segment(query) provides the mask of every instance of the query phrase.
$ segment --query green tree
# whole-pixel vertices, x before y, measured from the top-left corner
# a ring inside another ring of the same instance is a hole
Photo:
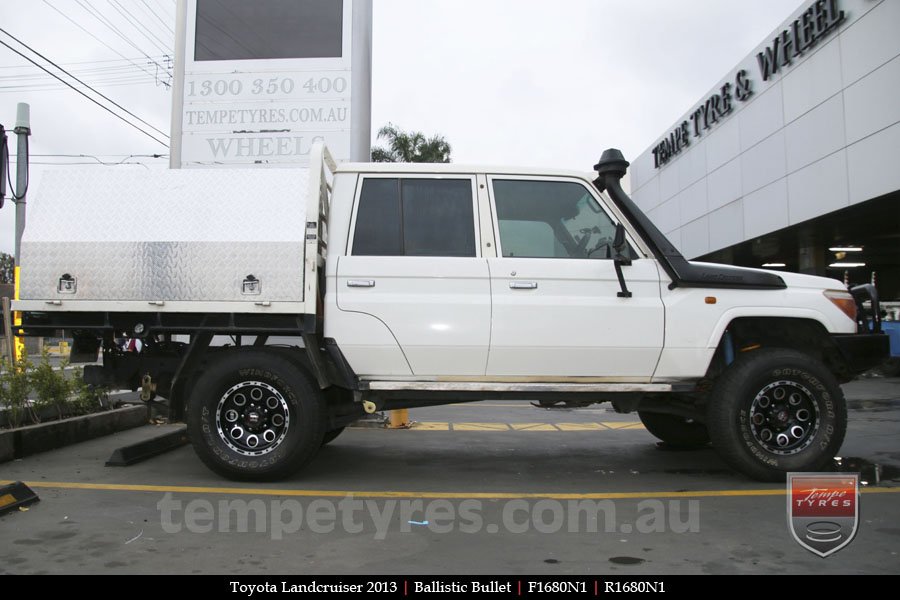
[[[14,257],[11,255],[6,253],[0,252],[0,283],[9,284],[14,283]]]
[[[428,163],[450,163],[451,145],[440,135],[426,137],[422,132],[405,132],[393,124],[389,123],[378,131],[377,140],[385,139],[386,147],[374,146],[371,153],[373,162],[405,162]]]

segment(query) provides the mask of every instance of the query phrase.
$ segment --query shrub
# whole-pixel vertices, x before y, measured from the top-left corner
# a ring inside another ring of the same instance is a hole
[[[75,368],[70,377],[66,376],[65,370],[69,363],[65,360],[55,369],[50,362],[49,354],[45,349],[36,367],[26,355],[12,368],[6,358],[0,356],[0,407],[7,407],[8,426],[12,428],[41,422],[41,413],[47,408],[55,411],[57,418],[62,419],[69,416],[83,415],[102,411],[109,407],[109,390],[105,388],[95,388],[84,383],[82,368]],[[33,401],[28,399],[32,391],[36,397]]]
[[[0,357],[0,368],[2,372],[0,376],[0,403],[8,408],[9,423],[11,427],[17,427],[23,424],[28,420],[37,422],[37,415],[34,408],[28,401],[28,396],[31,391],[31,379],[28,371],[33,367],[26,354],[14,367],[5,357]]]
[[[35,403],[36,412],[45,407],[51,407],[56,410],[58,419],[62,419],[68,411],[68,401],[71,387],[65,376],[64,368],[68,365],[68,361],[63,361],[58,370],[53,368],[50,362],[49,352],[45,349],[42,353],[40,363],[30,372],[31,386],[37,396]]]
[[[80,415],[93,413],[109,408],[109,391],[107,388],[90,386],[83,381],[83,371],[80,367],[75,369],[69,382],[70,394],[70,400],[69,404],[74,415]]]

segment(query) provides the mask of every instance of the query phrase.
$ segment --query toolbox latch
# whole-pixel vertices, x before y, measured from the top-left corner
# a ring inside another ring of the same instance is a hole
[[[61,276],[58,281],[57,292],[60,294],[76,294],[77,283],[76,278],[67,273]]]
[[[247,276],[243,281],[242,288],[242,295],[260,295],[261,291],[261,281],[251,274]]]

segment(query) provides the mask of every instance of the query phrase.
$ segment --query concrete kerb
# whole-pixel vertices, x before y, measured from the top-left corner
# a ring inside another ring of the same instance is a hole
[[[81,442],[147,424],[147,408],[142,405],[131,405],[108,411],[43,423],[19,428],[0,431],[0,463]]]

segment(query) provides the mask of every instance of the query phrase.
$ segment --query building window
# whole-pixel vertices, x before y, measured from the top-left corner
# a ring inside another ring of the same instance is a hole
[[[357,213],[352,253],[356,255],[379,256],[435,256],[476,257],[472,185],[470,179],[428,179],[368,178],[363,181]]]

